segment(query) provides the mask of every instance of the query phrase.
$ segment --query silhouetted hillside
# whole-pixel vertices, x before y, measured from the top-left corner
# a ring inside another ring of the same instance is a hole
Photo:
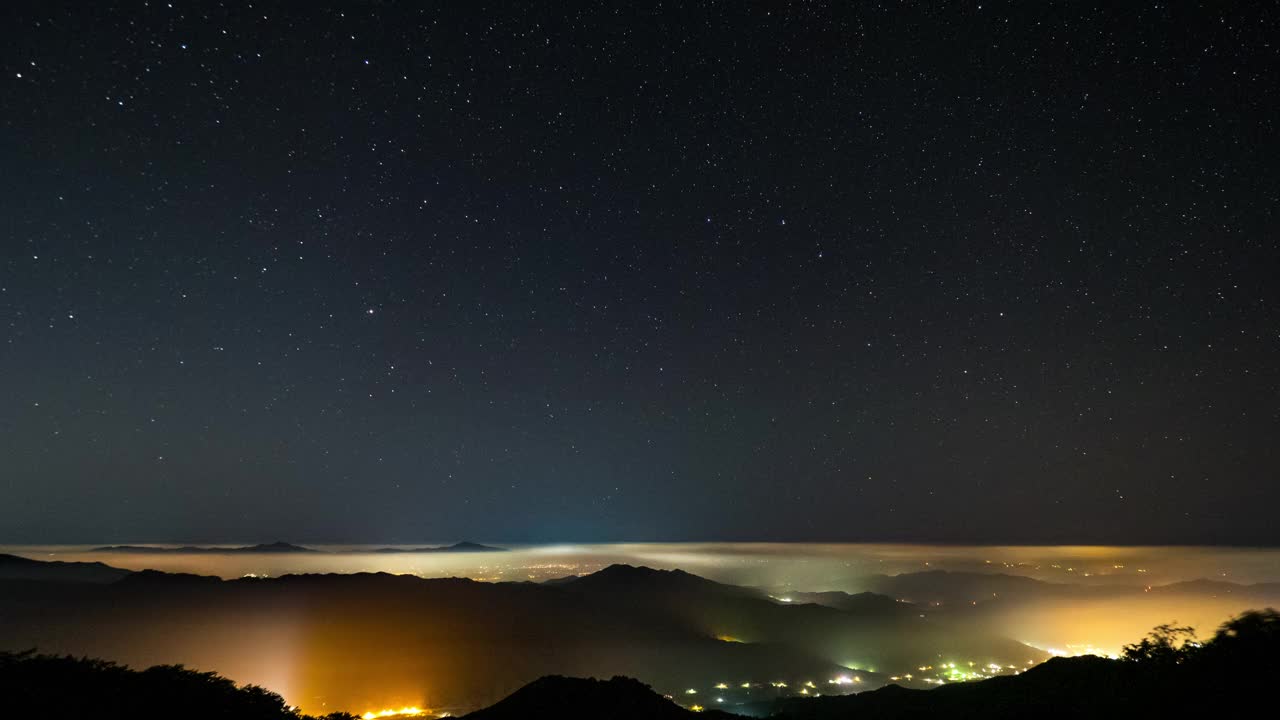
[[[1275,713],[1270,680],[1280,669],[1280,614],[1269,610],[1247,612],[1223,625],[1213,639],[1203,645],[1188,641],[1191,636],[1179,628],[1160,627],[1142,642],[1126,647],[1126,659],[1116,660],[1090,656],[1053,659],[1018,675],[950,685],[931,690],[911,690],[894,685],[853,695],[789,699],[731,708],[737,713],[776,720],[924,720],[933,718],[999,720],[1058,718],[1181,718],[1266,717]],[[493,707],[468,716],[477,720],[532,720],[536,718],[687,718],[693,714],[664,700],[638,682],[619,677],[607,682],[556,677],[537,680]]]
[[[1119,595],[1141,592],[1142,588],[1134,586],[1087,586],[1046,582],[1025,576],[1000,573],[966,572],[933,570],[897,575],[877,575],[864,578],[860,583],[871,591],[921,605],[967,605],[999,599],[1003,600],[1032,601],[1052,598]]]
[[[684,593],[701,592],[721,594],[731,593],[736,595],[753,597],[757,594],[750,589],[721,584],[681,570],[662,570],[624,564],[615,564],[588,575],[577,577],[561,586],[578,591],[601,593],[629,593],[638,591],[646,593]]]
[[[8,554],[0,554],[0,580],[35,580],[47,582],[108,583],[118,580],[130,574],[128,570],[112,567],[99,562],[71,562],[35,560]]]
[[[809,593],[805,592],[797,592],[789,593],[784,596],[787,602],[819,604],[849,612],[870,615],[890,615],[916,612],[914,604],[898,600],[890,596],[874,592],[850,593],[835,591]]]
[[[1267,716],[1274,713],[1275,702],[1270,689],[1280,668],[1280,614],[1269,610],[1248,612],[1224,624],[1212,640],[1199,646],[1177,628],[1159,628],[1143,642],[1126,647],[1126,659],[1107,659],[1093,656],[1052,659],[1023,673],[975,682],[953,684],[930,690],[907,689],[894,685],[854,695],[808,699],[789,699],[745,709],[753,715],[768,715],[789,720],[899,720],[931,718],[1000,720],[1006,718],[1201,718]]]
[[[1268,602],[1280,597],[1280,583],[1241,584],[1217,580],[1200,579],[1160,585],[1141,585],[1112,583],[1096,585],[1048,582],[1025,576],[997,573],[933,570],[897,575],[876,575],[862,578],[858,583],[874,592],[925,606],[953,606],[960,607],[992,602],[1017,603],[1051,600],[1078,600],[1133,597],[1145,594],[1161,595],[1230,596],[1246,600]]]
[[[51,720],[125,719],[138,720],[306,720],[290,708],[279,695],[256,686],[238,686],[232,681],[212,672],[199,672],[178,666],[157,666],[141,671],[101,660],[40,655],[31,652],[15,653],[0,652],[0,717]],[[330,720],[353,720],[350,715],[336,714]]]
[[[722,584],[678,570],[667,571],[616,564],[591,575],[558,584],[558,588],[589,598],[592,605],[634,615],[662,615],[715,636],[744,642],[797,648],[866,673],[865,679],[874,686],[877,676],[899,672],[946,657],[971,658],[1018,665],[1047,658],[1047,654],[990,632],[979,631],[961,624],[949,624],[928,619],[889,598],[845,596],[849,609],[811,603],[780,602],[755,589]]]
[[[153,570],[143,570],[132,573],[118,581],[116,585],[133,590],[144,589],[155,592],[160,592],[180,588],[211,588],[223,582],[219,577],[208,576],[186,573],[169,573]]]
[[[1197,579],[1150,587],[1149,591],[1158,595],[1179,595],[1239,598],[1251,602],[1270,602],[1280,598],[1280,583],[1243,584],[1205,579]]]
[[[979,718],[1114,717],[1124,714],[1134,699],[1155,697],[1151,690],[1135,683],[1137,676],[1123,662],[1090,656],[1074,658],[1054,658],[1017,676],[1004,676],[981,681],[953,684],[929,690],[909,689],[894,685],[850,696],[781,701],[754,709],[753,715],[774,714],[793,720],[920,718]]]
[[[733,717],[724,713],[712,711],[701,716],[661,696],[639,681],[624,677],[615,677],[608,681],[554,676],[548,676],[534,681],[493,706],[464,716],[469,720],[598,720],[604,718],[615,720],[692,720],[699,717]]]

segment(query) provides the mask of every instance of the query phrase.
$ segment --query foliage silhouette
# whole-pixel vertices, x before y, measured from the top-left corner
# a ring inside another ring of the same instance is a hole
[[[4,717],[100,719],[105,718],[211,720],[308,720],[288,705],[281,696],[255,685],[238,686],[232,681],[213,672],[200,672],[177,665],[161,665],[138,671],[106,660],[37,654],[33,649],[22,652],[0,652],[0,713]]]
[[[1140,662],[1174,665],[1182,662],[1200,647],[1196,640],[1196,632],[1193,627],[1164,624],[1153,629],[1146,638],[1137,643],[1124,646],[1122,655],[1128,660]]]

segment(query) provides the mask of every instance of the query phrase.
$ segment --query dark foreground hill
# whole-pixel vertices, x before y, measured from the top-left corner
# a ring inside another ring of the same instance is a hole
[[[893,685],[853,695],[779,700],[773,703],[732,707],[734,713],[777,720],[923,720],[936,718],[998,720],[1058,718],[1175,718],[1274,717],[1277,705],[1270,687],[1280,668],[1280,613],[1269,610],[1248,612],[1225,624],[1207,644],[1196,643],[1186,628],[1160,627],[1142,642],[1127,647],[1124,660],[1095,657],[1055,658],[1020,674],[918,691]],[[527,686],[495,706],[468,716],[476,720],[508,720],[612,718],[690,718],[691,712],[665,700],[635,681],[617,677],[608,682],[546,677]]]
[[[532,718],[542,718],[562,720],[596,720],[604,717],[613,720],[692,720],[697,717],[730,718],[735,717],[719,711],[710,711],[700,716],[660,695],[639,681],[624,677],[615,677],[608,681],[556,676],[548,676],[532,682],[491,707],[466,715],[467,720],[526,720]]]
[[[748,714],[795,720],[906,720],[929,718],[1000,720],[1031,718],[1180,718],[1275,717],[1278,704],[1271,689],[1280,670],[1280,614],[1271,609],[1248,612],[1227,623],[1205,644],[1196,643],[1188,628],[1159,627],[1146,640],[1126,648],[1125,659],[1109,659],[1092,656],[1052,659],[1023,673],[926,690],[907,689],[894,685],[854,695],[808,699],[789,699],[745,709]]]
[[[1127,648],[1125,660],[1088,657],[1054,659],[1020,674],[923,691],[891,686],[854,695],[784,700],[768,705],[734,707],[736,713],[779,720],[903,720],[932,718],[997,720],[1059,718],[1184,718],[1271,717],[1276,714],[1271,680],[1280,670],[1280,614],[1271,610],[1247,613],[1227,623],[1209,643],[1197,644],[1181,628],[1158,628],[1148,639]],[[239,686],[213,673],[200,673],[177,666],[158,666],[139,672],[105,661],[0,652],[0,716],[54,720],[92,718],[168,719],[309,720],[275,694],[254,686]],[[490,707],[465,716],[471,720],[694,720],[694,708],[680,706],[636,680],[618,676],[608,681],[551,676],[535,680]],[[708,708],[700,717],[733,718],[730,714]],[[355,720],[352,715],[336,711],[328,720]]]
[[[212,672],[199,672],[178,666],[156,666],[139,672],[104,660],[40,655],[31,652],[13,653],[0,652],[0,717],[51,720],[125,719],[144,720],[309,720],[291,709],[281,696],[256,686],[241,686]],[[352,715],[334,714],[328,720],[352,720]]]

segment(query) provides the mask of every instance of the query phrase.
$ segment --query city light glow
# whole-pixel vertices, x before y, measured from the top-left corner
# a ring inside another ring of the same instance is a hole
[[[385,709],[377,711],[369,711],[364,713],[361,717],[365,720],[374,720],[378,718],[410,717],[421,716],[427,714],[427,710],[414,706],[408,706],[395,709]]]

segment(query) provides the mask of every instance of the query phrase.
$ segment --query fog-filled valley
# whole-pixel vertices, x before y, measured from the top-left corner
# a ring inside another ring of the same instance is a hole
[[[840,694],[894,684],[920,688],[1020,672],[1053,655],[1114,654],[1158,624],[1176,621],[1207,633],[1243,610],[1280,604],[1280,552],[1230,548],[956,547],[871,545],[653,544],[536,547],[380,548],[278,545],[171,549],[137,547],[13,547],[0,565],[0,651],[27,649],[99,657],[138,666],[179,663],[267,687],[308,712],[413,706],[473,710],[493,703],[541,675],[636,677],[685,706],[717,704],[727,708],[781,697]]]

